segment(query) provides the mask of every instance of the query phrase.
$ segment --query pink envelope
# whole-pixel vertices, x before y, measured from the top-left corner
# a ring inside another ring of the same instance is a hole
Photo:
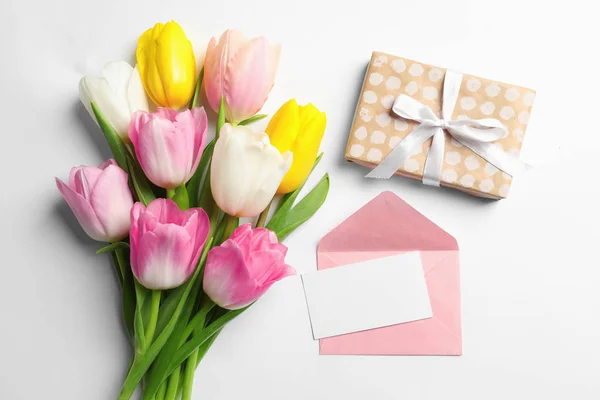
[[[328,338],[320,339],[320,354],[389,355],[462,355],[462,345],[459,262],[459,250],[456,240],[393,193],[383,192],[348,218],[323,238],[318,245],[318,270],[325,269],[412,251],[420,252],[433,314],[432,318]]]

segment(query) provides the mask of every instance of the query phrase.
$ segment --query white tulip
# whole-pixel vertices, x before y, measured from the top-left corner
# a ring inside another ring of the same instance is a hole
[[[80,80],[79,87],[80,99],[94,120],[97,122],[90,103],[93,102],[106,120],[113,126],[123,140],[128,141],[128,130],[131,117],[135,110],[149,111],[148,102],[141,80],[138,69],[123,61],[109,63],[102,69],[102,77],[84,77]]]
[[[215,145],[211,168],[211,186],[213,197],[219,207],[229,215],[240,217],[252,217],[261,213],[267,206],[275,194],[280,183],[292,164],[292,152],[288,151],[282,154],[270,143],[268,134],[261,132],[253,132],[249,127],[225,124],[220,131],[220,136]]]

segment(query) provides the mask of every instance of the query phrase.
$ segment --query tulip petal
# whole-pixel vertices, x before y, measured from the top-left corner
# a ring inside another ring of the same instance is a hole
[[[255,133],[248,127],[239,126],[234,128],[229,124],[225,124],[222,129],[220,138],[216,143],[212,162],[211,175],[211,185],[213,196],[220,207],[228,214],[243,217],[252,217],[262,212],[272,198],[281,180],[289,168],[291,161],[291,152],[281,155],[278,150],[269,144],[268,136],[264,133]]]
[[[133,206],[130,213],[130,245],[131,249],[135,249],[139,248],[139,242],[144,232],[145,234],[144,225],[138,222],[145,214],[146,207],[140,202],[136,202]],[[130,251],[130,259],[131,265],[137,265],[137,251]]]
[[[167,107],[169,106],[156,62],[156,41],[165,26],[161,23],[157,23],[154,27],[149,29],[142,34],[138,40],[138,46],[136,50],[136,57],[140,72],[140,75],[146,92],[155,104]]]
[[[129,109],[130,113],[132,113],[139,110],[149,112],[149,105],[148,100],[141,78],[138,66],[136,65],[132,73],[127,89],[127,97],[129,101]]]
[[[220,105],[220,100],[223,95],[223,89],[227,63],[249,40],[239,30],[227,30],[221,36],[218,41],[214,36],[208,44],[205,61],[205,91],[211,108],[217,113]]]
[[[191,113],[194,120],[194,139],[192,161],[192,163],[186,182],[192,177],[196,170],[200,161],[206,145],[206,138],[208,127],[208,122],[206,113],[203,107],[196,107],[191,110]]]
[[[195,56],[191,42],[187,38],[181,26],[174,21],[166,23],[160,35],[156,40],[156,51],[154,60],[162,80],[162,86],[168,102],[168,106],[175,109],[179,109],[187,105],[193,94],[195,88],[196,74],[196,65]]]
[[[284,263],[284,255],[276,250],[263,250],[259,251],[255,251],[250,255],[248,263],[253,266],[251,273],[252,278],[255,280],[258,286],[269,285],[285,277],[295,274],[295,270]]]
[[[224,100],[228,106],[227,119],[231,121],[241,121],[254,115],[262,108],[272,88],[278,65],[279,55],[279,46],[271,46],[266,38],[260,37],[251,40],[237,51],[226,67],[226,71],[223,89]]]
[[[90,101],[94,102],[101,113],[110,122],[113,127],[121,136],[125,134],[128,128],[130,117],[129,107],[125,97],[122,97],[118,89],[111,87],[105,78],[91,77],[84,77],[80,82],[80,88],[82,84],[85,88],[83,91],[90,94]]]
[[[222,86],[221,84],[222,80],[220,68],[220,57],[217,51],[217,39],[213,36],[208,44],[205,59],[205,78],[204,87],[206,96],[210,106],[216,113],[219,107],[221,96],[222,98]]]
[[[156,112],[154,114],[153,112],[153,117],[156,117],[164,119],[169,121],[174,122],[176,121],[178,116],[178,112],[172,108],[158,107]]]
[[[180,163],[186,163],[186,158],[182,151],[185,152],[186,147],[190,144],[185,136],[180,134],[169,120],[157,118],[152,118],[149,122],[142,126],[137,142],[137,146],[134,144],[137,156],[141,166],[149,179],[156,185],[166,188],[174,188],[184,183],[187,171],[184,167],[180,167]]]
[[[272,117],[266,129],[266,133],[269,135],[271,144],[275,147],[282,153],[292,149],[297,137],[300,133],[300,126],[301,122],[300,115],[300,108],[295,99],[292,99],[282,105],[278,111]]]
[[[128,187],[128,178],[127,173],[117,166],[111,165],[103,170],[92,190],[90,198],[90,203],[111,241],[117,241],[127,236],[130,226],[130,210],[133,205],[133,199],[130,191]]]
[[[148,205],[146,212],[154,216],[159,224],[165,224],[171,223],[182,226],[189,220],[190,214],[185,211],[180,210],[174,201],[170,199],[159,198]]]
[[[236,309],[241,308],[251,303],[263,294],[257,287],[256,283],[249,275],[242,251],[235,242],[231,240],[227,240],[223,245],[211,249],[208,255],[204,274],[203,287],[206,294],[218,305],[227,309]]]
[[[193,250],[192,238],[183,227],[171,223],[159,225],[152,232],[148,232],[141,237],[138,248],[131,250],[137,252],[136,264],[131,266],[137,279],[147,288],[158,290],[170,289],[181,285],[192,273],[197,265],[189,263]]]
[[[194,248],[191,261],[195,266],[197,264],[210,231],[210,221],[208,216],[204,210],[200,208],[195,209],[197,213],[196,230],[192,235],[195,239]],[[193,227],[190,223],[188,226]]]
[[[69,175],[69,187],[70,187],[87,199],[89,198],[89,193],[96,183],[98,179],[102,173],[102,169],[94,167],[86,166],[81,166],[72,168]],[[83,183],[81,178],[85,177],[85,186]],[[84,185],[87,189],[87,191],[83,191]]]
[[[97,120],[93,111],[92,106],[91,108],[92,97],[91,93],[87,85],[87,80],[90,79],[86,77],[82,77],[79,82],[79,92],[80,100],[96,124],[98,124]]]
[[[58,189],[71,209],[84,230],[92,239],[100,241],[107,241],[106,233],[96,214],[86,199],[72,189],[58,178],[56,178],[56,182]]]

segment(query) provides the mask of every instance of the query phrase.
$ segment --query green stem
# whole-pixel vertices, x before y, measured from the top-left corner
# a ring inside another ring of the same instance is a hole
[[[175,195],[175,189],[171,189],[167,188],[166,191],[168,200],[169,199],[173,199],[173,198]]]
[[[190,103],[189,108],[190,109],[197,107],[198,107],[200,94],[204,75],[204,65],[201,70],[197,79],[196,85],[193,97]]]
[[[225,222],[225,227],[222,238],[221,242],[222,242],[228,239],[236,228],[237,228],[239,221],[240,220],[236,217],[227,214],[224,216]]]
[[[207,315],[210,311],[216,304],[206,296],[199,311],[192,319],[188,324],[181,338],[181,342],[180,347],[192,333],[201,331],[204,327]]]
[[[165,400],[176,400],[181,372],[181,366],[177,367],[169,377],[168,382],[167,391],[165,396]]]
[[[154,337],[155,332],[158,319],[159,307],[160,309],[161,291],[159,290],[153,290],[151,297],[151,303],[150,318],[148,322],[148,326],[146,329],[146,333],[145,340],[147,345],[151,344]]]
[[[120,285],[123,287],[123,283],[124,279],[123,270],[120,263],[117,255],[116,254],[116,250],[115,252],[111,252],[112,259]]]
[[[136,306],[134,320],[134,327],[136,339],[137,346],[136,347],[136,358],[138,354],[144,354],[147,348],[147,344],[145,338],[145,329],[142,314],[142,307],[145,300],[146,289],[134,278],[134,286],[136,301]]]
[[[215,140],[218,140],[222,126],[224,125],[226,121],[225,114],[225,108],[224,99],[225,98],[221,97],[220,104],[217,117],[216,130]]]
[[[165,398],[167,387],[167,380],[165,380],[161,385],[154,399],[155,400],[164,400]]]
[[[257,227],[264,227],[269,211],[274,201],[275,197],[273,197],[267,206],[260,215],[257,221],[256,226]]]
[[[206,296],[198,313],[190,322],[186,328],[182,337],[182,345],[192,332],[200,332],[204,327],[207,315],[216,304]],[[193,386],[194,374],[197,364],[198,348],[187,358],[185,365],[182,396],[182,400],[191,400],[192,390]],[[181,365],[177,368],[180,369]]]
[[[185,367],[184,375],[182,396],[182,400],[191,400],[192,394],[194,375],[197,364],[198,349],[196,349],[189,357],[186,362]]]

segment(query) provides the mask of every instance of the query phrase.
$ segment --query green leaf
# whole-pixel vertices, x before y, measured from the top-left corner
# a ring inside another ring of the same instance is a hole
[[[294,204],[295,200],[300,193],[309,177],[303,182],[301,186],[294,191],[285,195],[280,202],[276,211],[266,227],[271,230],[276,231],[276,227],[282,227],[285,223],[286,217],[288,213],[292,208]],[[321,153],[316,159],[310,172],[308,176],[309,176],[318,164],[322,158],[324,153]]]
[[[122,278],[122,307],[124,322],[130,338],[135,345],[134,319],[136,307],[136,296],[132,271],[129,262],[129,254],[128,249],[122,248],[118,248],[112,253],[114,262],[118,265]]]
[[[215,140],[212,140],[205,148],[197,168],[193,176],[188,182],[186,186],[188,194],[190,206],[193,207],[197,207],[199,203],[199,196],[201,192],[201,185],[204,186],[202,182],[204,177],[204,183],[208,179],[209,167],[214,149]]]
[[[226,121],[225,114],[225,110],[224,99],[225,98],[221,97],[220,106],[218,112],[216,128],[216,132],[215,139],[216,141],[219,137],[220,131],[223,125],[224,125]]]
[[[123,279],[124,279],[122,270],[118,259],[114,251],[111,254],[112,261],[115,267],[115,268],[119,281],[121,289],[123,286]]]
[[[186,191],[186,186],[185,184],[180,186],[175,190],[175,194],[173,198],[172,199],[178,206],[181,210],[186,210],[190,208],[190,203],[187,190]]]
[[[144,353],[140,354],[136,354],[133,364],[124,382],[118,400],[129,400],[138,385],[150,367],[169,338],[176,326],[183,310],[189,295],[193,288],[202,268],[198,267],[187,283],[183,285],[185,289],[181,296],[178,300],[177,305],[171,317],[160,333]],[[210,239],[205,246],[199,265],[204,265],[211,242]]]
[[[329,177],[326,173],[316,186],[288,213],[283,224],[273,229],[277,236],[279,241],[283,241],[289,234],[313,216],[326,200],[330,184]]]
[[[117,163],[121,168],[127,172],[127,157],[128,151],[119,135],[108,121],[106,121],[101,113],[92,101],[91,107],[102,131],[105,137]]]
[[[134,188],[137,199],[141,202],[146,206],[153,200],[156,198],[156,197],[147,179],[142,170],[140,165],[130,156],[126,158],[129,168],[129,174],[133,183]]]
[[[250,124],[259,120],[263,119],[269,115],[267,114],[257,114],[245,120],[240,122],[241,123],[237,124],[242,126]]]
[[[203,66],[198,76],[195,89],[194,94],[189,107],[191,109],[197,107],[198,107],[201,88],[203,80],[204,74],[204,66]]]
[[[125,242],[115,242],[103,247],[96,251],[96,254],[101,254],[114,251],[118,249],[129,249],[129,244]]]
[[[145,340],[144,305],[148,290],[144,287],[135,278],[134,282],[134,286],[136,301],[136,305],[134,319],[135,345],[135,358],[140,354],[145,353],[147,344]],[[132,367],[135,365],[135,359]]]
[[[216,331],[212,336],[199,346],[198,351],[196,362],[196,367],[198,366],[203,358],[218,336],[221,332],[221,328],[220,330]]]

